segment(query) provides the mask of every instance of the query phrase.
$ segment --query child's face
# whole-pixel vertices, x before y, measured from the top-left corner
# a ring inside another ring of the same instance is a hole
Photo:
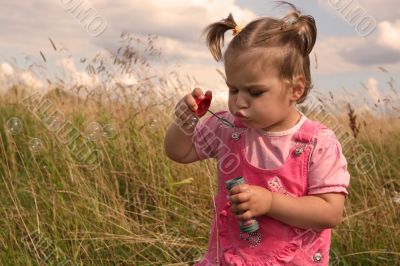
[[[229,90],[229,99],[228,103],[230,112],[237,117],[245,116],[239,120],[246,126],[253,128],[262,128],[268,130],[277,129],[277,125],[289,117],[293,117],[295,111],[293,97],[291,93],[292,88],[286,83],[280,79],[278,71],[269,61],[264,55],[257,51],[252,53],[244,53],[225,63],[226,79]]]

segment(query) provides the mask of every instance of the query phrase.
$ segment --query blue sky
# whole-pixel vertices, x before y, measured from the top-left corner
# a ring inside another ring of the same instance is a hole
[[[203,88],[213,90],[224,96],[226,88],[215,68],[222,69],[222,64],[214,62],[200,35],[201,30],[210,23],[220,20],[231,12],[239,23],[243,25],[260,16],[282,16],[285,12],[280,9],[273,9],[274,1],[238,0],[189,0],[185,1],[169,0],[117,0],[113,1],[97,0],[29,0],[15,2],[0,0],[0,65],[0,71],[7,72],[5,64],[14,68],[23,68],[31,62],[42,62],[39,51],[43,52],[47,59],[46,67],[51,74],[61,70],[67,73],[82,78],[84,74],[79,59],[83,57],[89,58],[99,51],[107,49],[116,50],[119,46],[119,35],[123,30],[139,36],[151,33],[159,36],[158,46],[162,49],[165,59],[171,64],[175,63],[180,65],[182,70],[194,76]],[[342,88],[358,93],[364,93],[360,82],[366,84],[370,89],[369,93],[375,97],[387,88],[388,75],[377,68],[386,68],[394,78],[399,77],[400,69],[400,1],[394,0],[373,1],[369,0],[315,0],[303,1],[290,1],[306,14],[314,16],[317,22],[318,32],[317,42],[311,56],[318,58],[318,68],[313,64],[313,78],[316,90],[340,93]],[[74,2],[82,2],[80,8],[84,11],[90,9],[96,15],[99,29],[103,21],[107,27],[97,36],[93,36],[94,29],[91,34],[84,23],[80,23],[67,7]],[[356,24],[351,25],[341,13],[345,5],[349,5],[347,11],[359,10],[363,12],[360,18],[375,22],[372,33],[367,36],[363,36]],[[49,36],[58,47],[63,47],[67,50],[54,52],[49,42]]]

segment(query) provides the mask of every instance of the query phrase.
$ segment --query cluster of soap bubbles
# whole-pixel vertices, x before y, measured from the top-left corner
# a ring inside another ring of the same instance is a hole
[[[113,138],[115,137],[117,133],[115,129],[112,124],[107,124],[103,126],[97,122],[90,122],[85,129],[84,133],[87,138],[93,141],[98,141],[104,138],[109,139]]]
[[[6,123],[6,130],[12,135],[17,135],[21,133],[23,128],[21,119],[17,117],[11,117]],[[43,142],[41,139],[37,138],[32,138],[28,143],[29,150],[33,153],[38,153],[43,150],[44,146]]]

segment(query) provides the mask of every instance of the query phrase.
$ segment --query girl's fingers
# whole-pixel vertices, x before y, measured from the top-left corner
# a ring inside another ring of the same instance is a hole
[[[250,210],[248,210],[240,214],[236,215],[237,219],[244,221],[246,221],[253,218],[253,216]]]
[[[192,96],[195,96],[201,99],[204,99],[204,95],[203,91],[199,88],[195,88],[192,93]]]
[[[231,211],[236,214],[240,214],[248,210],[249,210],[249,208],[248,203],[243,203],[239,204],[233,204],[231,207]]]
[[[239,194],[240,193],[244,192],[248,192],[250,188],[251,187],[247,184],[243,184],[241,185],[235,186],[229,191],[231,195]]]
[[[196,111],[198,107],[196,102],[193,96],[194,95],[189,94],[187,96],[186,94],[185,101],[186,103],[189,108],[192,112],[195,112]]]
[[[193,112],[197,111],[198,107],[195,98],[196,97],[200,99],[204,99],[204,95],[203,91],[199,88],[195,88],[190,96],[188,96],[188,100],[187,102],[189,106]]]
[[[199,99],[203,99],[204,95],[203,91],[199,88],[195,88],[192,92],[184,96],[178,103],[175,110],[175,116],[181,120],[186,120],[191,119],[194,115],[198,108],[196,101],[194,97],[198,97]],[[207,90],[206,95],[212,96],[212,92]]]
[[[233,203],[240,204],[240,203],[248,201],[250,198],[250,196],[248,192],[243,192],[245,193],[240,193],[230,196],[230,201]]]

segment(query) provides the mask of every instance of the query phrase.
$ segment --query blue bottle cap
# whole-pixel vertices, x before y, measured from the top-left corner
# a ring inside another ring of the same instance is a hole
[[[244,178],[241,176],[228,180],[225,182],[227,190],[229,191],[231,188],[237,185],[244,184],[245,182]]]

